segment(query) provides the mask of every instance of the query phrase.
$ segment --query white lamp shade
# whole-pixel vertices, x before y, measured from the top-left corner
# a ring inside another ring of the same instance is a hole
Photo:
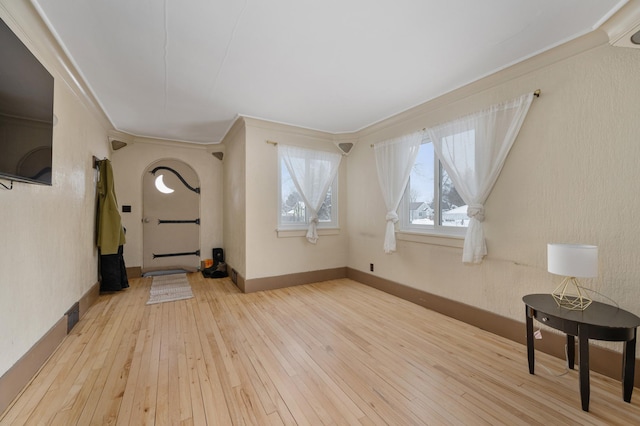
[[[570,277],[582,277],[586,278],[593,277],[597,277],[598,271],[598,247],[593,245],[571,244],[548,244],[547,255],[548,253],[548,272],[555,274]]]

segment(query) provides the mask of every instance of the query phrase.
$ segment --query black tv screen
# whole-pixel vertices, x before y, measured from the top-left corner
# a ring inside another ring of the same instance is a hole
[[[53,104],[54,78],[11,30],[0,18],[0,179],[52,185]]]

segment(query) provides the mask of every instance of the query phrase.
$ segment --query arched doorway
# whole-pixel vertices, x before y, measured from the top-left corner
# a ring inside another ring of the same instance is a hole
[[[200,191],[198,174],[187,164],[177,159],[163,159],[152,164],[145,170],[143,181],[143,272],[179,269],[196,270],[200,267]]]

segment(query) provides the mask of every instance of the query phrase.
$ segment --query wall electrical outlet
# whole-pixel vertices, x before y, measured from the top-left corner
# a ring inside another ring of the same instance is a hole
[[[374,270],[374,264],[372,263],[370,263],[370,271],[373,272]]]

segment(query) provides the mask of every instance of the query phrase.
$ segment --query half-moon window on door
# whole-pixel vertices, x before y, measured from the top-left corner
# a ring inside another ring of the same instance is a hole
[[[155,185],[156,189],[162,193],[167,194],[173,193],[174,191],[175,190],[167,186],[164,182],[164,175],[161,174],[156,177],[155,181]]]

